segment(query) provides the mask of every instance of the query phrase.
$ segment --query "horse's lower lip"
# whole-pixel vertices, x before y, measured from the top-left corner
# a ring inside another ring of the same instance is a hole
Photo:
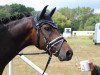
[[[62,59],[58,57],[60,61],[68,61],[72,59],[72,57],[64,59]]]

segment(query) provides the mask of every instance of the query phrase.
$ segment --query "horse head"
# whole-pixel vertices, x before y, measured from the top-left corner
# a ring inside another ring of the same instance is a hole
[[[58,57],[60,61],[65,61],[65,60],[67,61],[71,59],[73,54],[73,51],[72,50],[65,39],[64,38],[60,33],[58,30],[58,28],[56,24],[55,24],[51,18],[53,15],[56,9],[57,8],[52,9],[51,12],[47,13],[49,12],[46,12],[46,10],[48,6],[45,6],[43,10],[33,18],[33,27],[35,27],[36,33],[36,37],[35,41],[36,41],[35,45],[40,49],[43,49],[47,51],[49,53],[47,54],[52,54]]]

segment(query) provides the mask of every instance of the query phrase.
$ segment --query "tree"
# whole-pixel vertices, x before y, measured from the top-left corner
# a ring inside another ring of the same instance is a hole
[[[68,8],[62,8],[58,10],[59,12],[63,14],[66,18],[70,20],[71,24],[70,22],[70,28],[71,26],[72,30],[84,30],[84,26],[88,19],[92,16],[93,16],[93,12],[94,10],[92,8],[88,7],[78,7],[73,9],[66,7]],[[85,27],[86,27],[86,26],[85,25]]]
[[[100,13],[96,14],[94,14],[94,18],[96,22],[96,23],[100,23]]]
[[[2,18],[6,16],[6,17],[10,16],[10,11],[9,13],[10,8],[9,5],[4,5],[6,6],[0,6],[0,18]]]
[[[53,20],[55,21],[59,28],[62,33],[63,31],[63,30],[65,27],[69,27],[71,22],[69,21],[71,20],[69,20],[63,15],[59,12],[55,12],[55,14],[53,16]]]
[[[14,15],[20,13],[30,12],[31,13],[33,11],[35,11],[34,8],[29,7],[25,7],[25,5],[19,4],[13,4],[9,6],[11,7],[11,9],[10,13]]]
[[[24,5],[18,4],[13,4],[9,6],[11,7],[11,9],[10,13],[13,14],[26,12],[26,7]]]
[[[95,26],[95,22],[96,24],[94,17],[90,17],[86,22],[84,26],[84,30],[91,30],[89,31],[94,30]]]
[[[88,7],[81,7],[83,8],[77,7],[79,8],[75,10],[78,10],[79,18],[78,17],[79,22],[79,26],[78,30],[84,30],[84,27],[86,27],[85,24],[90,17],[93,16],[93,12],[94,10],[92,8]]]
[[[0,18],[5,17],[11,16],[12,15],[16,15],[16,14],[29,12],[33,14],[35,13],[35,12],[34,8],[28,7],[23,6],[25,5],[19,4],[14,4],[10,5],[0,6]]]

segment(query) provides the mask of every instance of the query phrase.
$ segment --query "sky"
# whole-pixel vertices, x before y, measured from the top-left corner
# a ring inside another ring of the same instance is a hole
[[[79,6],[82,7],[90,7],[95,9],[95,13],[100,13],[100,0],[0,0],[0,5],[4,5],[8,4],[9,5],[13,3],[16,3],[25,5],[27,7],[32,7],[36,10],[38,11],[43,9],[44,6],[49,5],[48,9],[51,9],[55,7],[58,9],[64,7],[75,8]]]

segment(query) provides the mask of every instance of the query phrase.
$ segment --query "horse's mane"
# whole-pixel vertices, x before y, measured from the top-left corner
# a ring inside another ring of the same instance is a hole
[[[9,23],[10,22],[21,19],[25,17],[28,17],[33,15],[30,13],[22,13],[8,17],[1,18],[0,23],[0,25]]]

